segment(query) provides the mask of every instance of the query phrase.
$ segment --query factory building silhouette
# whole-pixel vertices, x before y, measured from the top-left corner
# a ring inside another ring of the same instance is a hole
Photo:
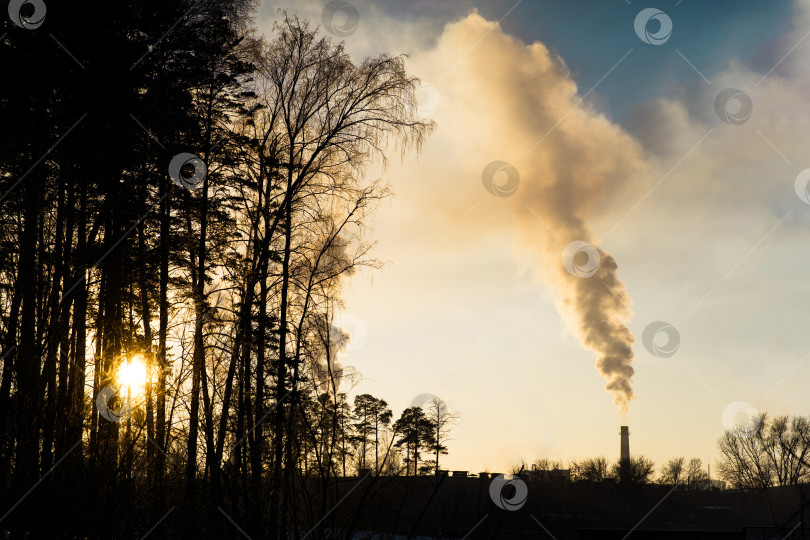
[[[529,469],[522,470],[517,474],[521,477],[531,481],[537,481],[563,483],[567,483],[571,481],[571,469],[540,469],[536,464],[532,464]],[[620,426],[620,474],[618,480],[623,481],[628,479],[630,474],[630,465],[629,426]],[[469,471],[459,470],[454,471],[444,470],[438,470],[438,476],[448,476],[456,478],[466,478],[475,477],[486,479],[494,478],[504,473],[480,472],[476,474]]]

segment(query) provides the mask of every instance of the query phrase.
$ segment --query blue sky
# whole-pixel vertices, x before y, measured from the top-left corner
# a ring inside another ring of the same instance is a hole
[[[488,20],[499,21],[504,31],[527,42],[540,40],[564,59],[582,89],[586,91],[595,85],[610,67],[632,47],[635,52],[615,75],[599,83],[598,94],[614,119],[622,123],[628,111],[636,102],[679,91],[678,87],[701,83],[699,77],[675,51],[680,50],[700,71],[709,74],[724,69],[733,58],[755,68],[772,67],[785,51],[779,47],[780,38],[790,29],[794,10],[793,2],[785,0],[773,0],[766,3],[756,0],[665,0],[638,1],[606,0],[489,0],[485,1],[423,0],[369,2],[359,0],[353,3],[360,13],[362,26],[366,15],[382,12],[398,20],[415,22],[427,30],[427,38],[437,39],[444,24],[476,8]],[[634,18],[639,9],[654,6],[673,18],[673,34],[663,48],[642,44],[632,31]],[[295,9],[296,2],[263,3],[260,14],[272,17],[278,4]],[[402,42],[402,50],[409,50],[410,44]]]
[[[631,5],[620,0],[575,2],[551,1],[524,1],[502,21],[504,30],[527,41],[541,40],[563,57],[584,90],[590,89],[628,49],[633,48],[634,53],[613,76],[606,78],[597,88],[614,119],[622,123],[628,111],[635,103],[679,91],[679,87],[704,83],[677,53],[677,48],[700,70],[708,75],[724,68],[731,59],[736,58],[747,64],[774,64],[777,60],[767,46],[784,34],[789,27],[794,8],[790,2],[779,0],[767,3],[767,8],[755,0],[680,1],[633,1]],[[673,34],[664,46],[657,47],[641,43],[631,31],[633,19],[640,8],[655,7],[667,13],[673,20]],[[481,13],[497,20],[499,13],[505,13],[512,0],[482,3]]]

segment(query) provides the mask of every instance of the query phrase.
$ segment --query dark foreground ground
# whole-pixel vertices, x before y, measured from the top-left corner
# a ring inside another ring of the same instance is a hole
[[[810,489],[795,487],[774,488],[766,491],[687,491],[679,487],[665,486],[624,486],[611,483],[552,484],[539,482],[527,482],[528,492],[525,504],[518,510],[503,510],[494,503],[489,491],[490,481],[484,478],[383,478],[347,481],[345,491],[353,490],[334,511],[339,517],[335,520],[357,531],[376,531],[375,537],[394,535],[403,537],[456,538],[554,538],[558,540],[582,538],[623,538],[632,531],[631,538],[745,538],[749,539],[810,538]],[[684,535],[673,531],[691,531]]]
[[[322,540],[411,539],[428,540],[458,538],[481,539],[625,539],[731,539],[764,540],[810,538],[810,485],[746,491],[692,491],[672,486],[634,486],[611,483],[580,483],[568,484],[528,481],[525,504],[514,510],[499,508],[490,493],[492,480],[480,478],[428,477],[376,477],[368,475],[361,478],[343,478],[328,488],[329,496],[322,500],[323,486],[315,482],[299,484],[300,498],[288,520],[289,539]],[[125,493],[118,487],[108,496],[92,499],[92,491],[76,485],[72,496],[65,499],[47,488],[34,493],[0,525],[0,540],[23,538],[75,539],[116,538],[169,538],[218,539],[225,538],[256,540],[269,537],[269,507],[266,500],[253,501],[263,517],[252,520],[245,512],[243,499],[228,497],[216,508],[204,499],[193,505],[180,487],[171,490],[166,506],[143,510],[148,498]],[[512,486],[502,490],[507,500],[514,495]]]

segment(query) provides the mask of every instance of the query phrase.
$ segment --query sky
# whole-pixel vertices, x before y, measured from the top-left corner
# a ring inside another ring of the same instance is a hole
[[[647,455],[658,464],[679,455],[717,462],[716,441],[725,428],[744,423],[753,412],[807,415],[810,398],[803,383],[810,374],[810,334],[806,330],[810,285],[807,278],[810,214],[804,170],[810,168],[810,94],[810,2],[758,1],[582,1],[348,0],[340,9],[324,0],[264,0],[255,22],[268,34],[280,8],[299,13],[342,41],[355,61],[381,53],[408,54],[408,71],[424,81],[419,111],[438,125],[421,152],[371,172],[389,181],[396,197],[381,205],[368,236],[385,268],[356,274],[346,283],[341,324],[354,338],[342,361],[363,374],[353,393],[369,393],[387,400],[397,416],[421,394],[437,395],[460,415],[442,469],[505,472],[520,460],[619,457],[619,425],[630,425],[631,453]],[[573,241],[586,243],[576,259],[567,249]],[[587,277],[593,252],[599,269]]]

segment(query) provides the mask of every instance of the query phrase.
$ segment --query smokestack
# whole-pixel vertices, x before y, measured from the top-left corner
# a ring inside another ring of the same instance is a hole
[[[628,426],[621,426],[620,429],[621,442],[620,447],[620,461],[619,480],[623,483],[631,480],[631,470],[629,444],[629,430]]]
[[[629,439],[629,430],[628,426],[621,426],[620,429],[621,440],[620,449],[620,460],[623,462],[630,460]]]

